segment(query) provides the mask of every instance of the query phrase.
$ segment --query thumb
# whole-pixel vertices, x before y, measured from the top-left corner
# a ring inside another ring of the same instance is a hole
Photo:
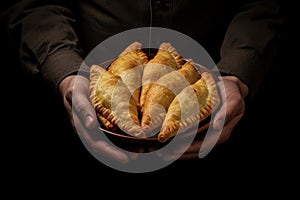
[[[73,108],[77,114],[78,116],[84,124],[86,128],[91,129],[95,127],[97,123],[97,120],[95,111],[93,107],[90,102],[85,95],[75,95],[78,97],[73,98]]]
[[[92,115],[87,115],[85,118],[85,119],[84,123],[87,128],[90,129],[94,128],[96,126],[96,122],[95,117],[94,119]]]

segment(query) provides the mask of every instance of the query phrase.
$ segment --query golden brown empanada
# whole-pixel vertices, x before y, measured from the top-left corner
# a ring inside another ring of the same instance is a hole
[[[125,85],[127,86],[138,106],[139,106],[140,90],[142,83],[142,77],[144,66],[148,61],[148,59],[147,55],[141,50],[142,44],[138,42],[134,42],[128,46],[119,56],[119,57],[114,60],[108,68],[108,70],[112,73],[117,76],[120,76]]]
[[[96,111],[98,118],[107,129],[113,130],[117,127],[126,133],[138,137],[143,137],[144,135],[142,128],[141,128],[138,116],[137,105],[135,101],[132,97],[131,93],[120,77],[114,75],[110,72],[98,65],[92,65],[90,68],[90,98],[93,105]]]
[[[152,85],[148,90],[144,106],[143,111],[141,122],[141,126],[143,127],[146,132],[146,134],[152,131],[161,125],[165,116],[166,111],[167,111],[170,104],[177,94],[183,89],[199,80],[201,76],[200,72],[195,67],[191,62],[186,62],[179,70],[173,71],[162,76],[156,81]]]
[[[217,89],[213,76],[208,72],[203,72],[200,79],[194,84],[183,89],[173,100],[170,105],[161,129],[157,136],[158,141],[162,142],[166,142],[170,138],[176,135],[178,131],[182,132],[182,131],[197,125],[203,120],[210,116],[220,101],[219,95]]]
[[[147,94],[148,91],[154,81],[155,81],[163,75],[175,70],[179,69],[184,62],[183,58],[179,55],[174,47],[169,43],[162,43],[159,48],[158,51],[154,57],[145,65],[142,80],[142,85],[140,99],[140,104],[143,109],[145,102]]]

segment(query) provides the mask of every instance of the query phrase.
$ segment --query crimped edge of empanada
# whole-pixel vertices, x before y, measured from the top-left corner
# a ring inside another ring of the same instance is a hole
[[[142,43],[138,42],[134,42],[129,45],[128,45],[126,49],[125,49],[120,53],[119,57],[124,56],[125,54],[134,52],[138,54],[145,65],[149,60],[149,59],[147,55],[142,49]]]
[[[100,113],[97,112],[96,114],[98,118],[102,124],[107,130],[112,131],[117,131],[118,129],[117,127],[108,120]]]
[[[111,115],[109,110],[102,106],[101,102],[98,102],[98,97],[96,94],[99,79],[106,70],[101,66],[97,65],[92,65],[90,68],[90,98],[96,112],[98,117],[98,115],[106,119],[107,121],[103,120],[104,124],[102,124],[108,128],[112,128],[111,127],[107,122],[108,121],[112,124],[114,124],[114,117]],[[116,79],[120,79],[120,77],[116,77]],[[103,122],[102,121],[103,119],[99,121]],[[109,73],[111,72],[106,71]]]
[[[195,66],[191,61],[187,61],[181,68],[172,72],[165,74],[155,81],[149,89],[147,93],[146,99],[146,103],[144,105],[142,114],[141,123],[142,127],[146,127],[145,129],[145,133],[153,131],[150,129],[155,129],[160,126],[161,126],[165,116],[165,112],[160,114],[158,110],[156,115],[151,117],[148,109],[157,104],[161,104],[162,102],[158,100],[160,96],[164,96],[163,101],[167,100],[171,103],[172,101],[180,91],[184,89],[185,87],[194,83],[201,78],[201,74]],[[168,109],[169,104],[164,103],[168,107],[164,107],[165,110],[169,110]],[[179,85],[174,86],[174,81]],[[174,77],[171,81],[168,77]],[[174,87],[172,89],[172,84]],[[178,91],[175,90],[178,89]]]
[[[132,134],[137,137],[144,137],[144,133],[141,127],[139,126],[140,124],[138,117],[139,116],[131,116],[136,126],[129,127],[123,122],[119,119],[117,118],[113,115],[111,110],[105,107],[98,101],[98,97],[96,93],[100,76],[104,73],[108,73],[112,75],[115,79],[116,81],[120,81],[120,77],[115,76],[110,72],[106,70],[102,67],[98,65],[92,65],[90,68],[90,98],[93,105],[96,111],[97,115],[97,117],[101,117],[99,119],[107,129],[113,128],[112,130],[114,130],[113,126],[111,125],[116,126],[122,130],[127,130],[128,134]],[[131,100],[134,105],[136,102],[132,99]],[[126,87],[125,84],[124,87]]]
[[[214,78],[211,73],[207,72],[203,72],[201,75],[201,79],[198,80],[200,81],[204,81],[207,87],[208,91],[208,95],[206,99],[205,105],[204,107],[200,109],[200,113],[199,114],[188,117],[187,119],[183,121],[175,120],[171,122],[168,122],[168,124],[164,125],[164,122],[160,131],[157,136],[157,140],[162,143],[167,141],[170,138],[176,135],[180,127],[181,131],[182,132],[194,126],[197,126],[199,121],[200,122],[204,120],[211,115],[219,104],[220,102],[220,97],[218,93],[218,89],[215,81]],[[193,90],[197,90],[195,87],[197,83],[196,81],[196,83],[190,86]],[[176,99],[175,97],[174,101],[178,101],[177,97]]]
[[[161,50],[169,52],[174,58],[179,66],[183,65],[185,61],[184,60],[182,56],[178,53],[176,49],[171,43],[167,42],[164,42],[160,44],[158,52],[160,50]]]

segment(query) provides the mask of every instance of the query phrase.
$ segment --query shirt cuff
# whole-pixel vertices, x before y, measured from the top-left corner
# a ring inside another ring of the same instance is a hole
[[[45,81],[49,83],[51,88],[57,93],[59,84],[66,76],[77,73],[82,63],[82,59],[80,55],[76,52],[71,50],[61,50],[49,56],[48,57],[45,62],[42,66],[41,71],[43,77],[44,77]]]
[[[238,51],[234,52],[230,52],[233,54],[224,56],[217,65],[221,75],[223,74],[236,76],[237,77],[248,86],[249,90],[249,95],[247,96],[253,97],[255,93],[256,93],[264,78],[266,74],[267,70],[262,61],[260,57],[253,51]]]

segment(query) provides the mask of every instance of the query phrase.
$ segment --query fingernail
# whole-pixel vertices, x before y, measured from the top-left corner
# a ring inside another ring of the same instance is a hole
[[[89,115],[88,115],[85,120],[85,125],[88,129],[89,128],[91,127],[93,122],[93,118]]]

